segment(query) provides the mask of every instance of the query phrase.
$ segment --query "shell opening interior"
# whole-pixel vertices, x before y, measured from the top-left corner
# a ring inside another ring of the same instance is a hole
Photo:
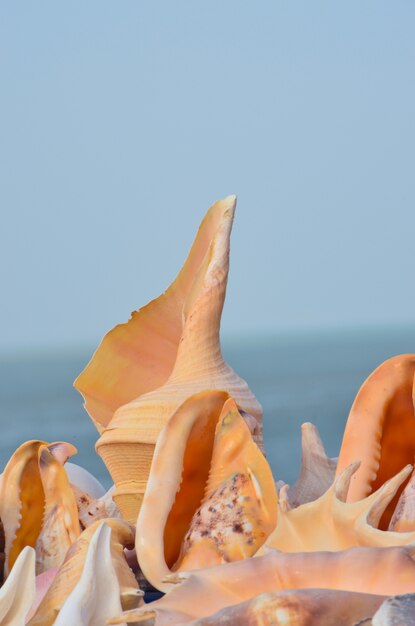
[[[208,481],[215,438],[215,429],[222,411],[223,403],[217,403],[213,409],[207,410],[199,416],[192,428],[188,437],[183,458],[181,483],[177,492],[175,500],[167,519],[164,531],[164,555],[167,566],[171,569],[179,557],[181,545],[192,520],[194,514],[204,498],[206,485]]]
[[[11,569],[20,553],[23,548],[28,545],[34,547],[41,530],[43,520],[44,506],[44,491],[38,467],[38,460],[37,455],[33,455],[26,465],[22,473],[19,486],[21,503],[20,514],[21,523],[16,533],[16,536],[11,547],[8,562],[9,569]]]
[[[379,435],[380,441],[380,455],[379,466],[376,476],[371,485],[371,493],[379,488],[388,480],[398,473],[405,465],[414,463],[415,451],[415,422],[414,407],[412,395],[412,383],[398,389],[385,407],[381,422]],[[387,507],[380,521],[379,528],[384,530],[388,528],[389,523],[399,498],[409,479],[409,477],[401,486]]]

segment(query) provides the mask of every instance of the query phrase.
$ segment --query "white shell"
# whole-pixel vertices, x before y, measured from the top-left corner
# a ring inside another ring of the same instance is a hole
[[[70,483],[97,499],[101,497],[105,494],[105,489],[99,481],[88,471],[84,468],[76,464],[67,461],[64,466]]]
[[[35,597],[35,552],[33,548],[26,546],[19,555],[8,577],[0,590],[0,622],[1,626],[24,626],[28,614]]]
[[[98,527],[91,539],[81,577],[63,605],[53,626],[103,626],[109,618],[120,615],[122,611],[120,596],[121,592],[117,576],[112,562],[110,542],[111,536],[111,529],[103,522]]]

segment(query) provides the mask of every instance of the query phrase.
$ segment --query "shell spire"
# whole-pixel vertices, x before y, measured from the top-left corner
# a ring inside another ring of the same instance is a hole
[[[314,500],[319,497],[329,488],[333,481],[335,475],[337,460],[329,458],[326,453],[318,431],[317,427],[311,423],[307,422],[301,425],[302,462],[300,474],[295,484],[288,489],[288,499],[291,509],[300,505]]]

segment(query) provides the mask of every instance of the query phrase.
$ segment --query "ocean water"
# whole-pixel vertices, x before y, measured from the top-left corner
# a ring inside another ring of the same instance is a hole
[[[328,453],[332,456],[337,456],[350,406],[361,384],[374,368],[386,359],[397,354],[415,352],[415,327],[410,328],[350,330],[339,332],[303,333],[280,336],[254,336],[222,340],[224,356],[239,375],[245,378],[263,406],[265,449],[276,479],[293,482],[298,474],[300,461],[300,427],[303,422],[310,421],[317,425]],[[78,455],[71,460],[89,469],[106,487],[111,484],[110,476],[94,449],[97,433],[82,405],[82,399],[72,386],[73,381],[89,360],[93,350],[86,350],[79,353],[59,352],[4,356],[0,358],[0,472],[16,447],[28,439],[66,440],[78,447]]]

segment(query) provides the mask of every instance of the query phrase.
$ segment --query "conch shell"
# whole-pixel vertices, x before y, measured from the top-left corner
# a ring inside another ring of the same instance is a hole
[[[414,393],[415,354],[406,354],[393,357],[379,366],[362,385],[353,403],[346,425],[338,462],[337,476],[352,462],[360,460],[361,464],[351,483],[348,495],[350,501],[360,500],[375,491],[389,479],[400,471],[405,465],[414,463],[415,455],[415,432]],[[387,528],[403,487],[386,509],[379,527]]]
[[[382,601],[384,597],[370,594],[322,589],[309,589],[290,591],[275,591],[261,594],[243,603],[230,607],[226,607],[213,615],[190,622],[187,626],[233,626],[238,625],[249,626],[280,625],[303,626],[314,626],[318,624],[326,626],[356,626],[358,622],[369,615],[372,615]],[[173,626],[174,622],[168,622]]]
[[[0,590],[0,624],[3,626],[24,626],[26,619],[35,596],[35,553],[32,547],[26,546],[19,554],[12,568],[9,576]]]
[[[188,613],[189,605],[184,606],[185,612],[152,610],[152,604],[140,612],[140,621],[136,622],[138,614],[130,613],[108,620],[109,624],[129,623],[150,626],[222,626],[280,626],[284,625],[297,626],[357,626],[357,622],[373,614],[385,597],[371,594],[323,589],[302,589],[300,590],[274,591],[260,594],[244,602],[223,608],[211,615],[194,619],[194,612],[198,612],[198,606],[192,606],[190,616]]]
[[[112,566],[116,573],[121,596],[122,609],[130,609],[137,606],[137,594],[132,593],[132,589],[138,590],[138,585],[135,578],[126,561],[124,554],[124,548],[132,548],[134,544],[134,536],[131,528],[125,521],[114,519],[109,519],[104,522],[98,521],[83,531],[78,539],[69,549],[63,562],[37,609],[35,614],[28,623],[31,626],[52,626],[64,604],[79,582],[85,569],[89,545],[96,532],[101,539],[95,538],[96,544],[90,554],[89,563],[92,561],[96,570],[101,568],[100,564],[95,561],[98,556],[95,548],[98,544],[105,547],[109,537],[102,533],[102,524],[107,525],[111,530],[110,548],[111,552]],[[80,588],[75,594],[78,598],[86,579],[92,574],[89,564]]]
[[[71,488],[64,468],[61,464],[53,455],[46,446],[42,446],[39,451],[39,466],[41,479],[44,492],[44,509],[42,527],[35,544],[36,556],[36,573],[39,574],[51,568],[61,565],[69,548],[81,533],[78,517],[78,512],[74,494]]]
[[[269,465],[253,440],[248,427],[238,411],[235,402],[226,392],[211,390],[198,393],[186,400],[175,412],[159,435],[147,488],[137,522],[136,547],[139,564],[146,578],[157,588],[166,591],[171,587],[162,581],[172,570],[201,568],[228,561],[249,557],[255,553],[275,526],[277,501],[276,491]]]
[[[159,626],[189,621],[206,617],[220,610],[246,601],[260,594],[282,590],[316,589],[346,591],[385,596],[412,592],[415,573],[415,563],[413,559],[413,548],[354,548],[337,552],[287,553],[271,550],[265,555],[225,564],[194,572],[171,574],[168,581],[179,583],[167,595],[150,605],[126,613],[109,623],[128,623],[156,616],[155,624]]]
[[[101,626],[106,623],[108,618],[121,615],[123,609],[121,602],[123,592],[113,563],[111,549],[111,528],[102,521],[95,531],[89,544],[84,565],[80,579],[66,599],[53,626],[72,626],[76,624],[80,626]],[[137,605],[143,604],[142,593],[136,587],[126,592],[137,598]]]
[[[326,453],[318,431],[317,427],[311,423],[307,422],[301,425],[302,458],[300,474],[295,484],[291,488],[289,486],[287,495],[290,508],[294,508],[300,505],[315,500],[324,494],[328,488],[332,485],[335,475],[337,460],[329,458]]]
[[[47,509],[47,514],[51,512],[52,507],[48,505],[55,492],[46,485],[48,472],[41,473],[39,461],[43,451],[50,455],[59,466],[65,462],[67,458],[76,452],[76,448],[70,444],[62,442],[50,443],[34,440],[22,444],[14,453],[7,464],[2,476],[0,496],[0,517],[3,523],[5,539],[5,576],[7,576],[22,549],[27,545],[35,547],[45,521],[45,505]],[[71,490],[66,478],[65,493]]]
[[[231,196],[217,202],[209,209],[200,227],[186,262],[176,279],[162,295],[134,313],[129,321],[116,327],[106,335],[89,364],[73,384],[83,395],[86,408],[101,435],[95,447],[109,469],[116,486],[114,498],[124,518],[135,524],[147,482],[154,450],[158,435],[178,406],[188,397],[205,389],[222,389],[228,392],[253,423],[255,440],[262,446],[261,407],[244,381],[225,363],[221,353],[219,334],[220,321],[225,296],[229,264],[229,243],[236,201],[235,196]]]
[[[290,510],[288,502],[279,505],[276,528],[267,539],[266,546],[279,549],[288,552],[329,550],[333,551],[342,550],[356,546],[374,546],[383,547],[405,545],[415,542],[415,532],[396,532],[380,530],[378,524],[384,511],[412,470],[412,466],[407,466],[399,474],[388,481],[377,491],[366,498],[356,502],[347,502],[347,494],[354,475],[358,470],[359,463],[354,463],[343,471],[324,495],[316,500]],[[279,497],[281,502],[281,497],[285,493],[280,491]]]

